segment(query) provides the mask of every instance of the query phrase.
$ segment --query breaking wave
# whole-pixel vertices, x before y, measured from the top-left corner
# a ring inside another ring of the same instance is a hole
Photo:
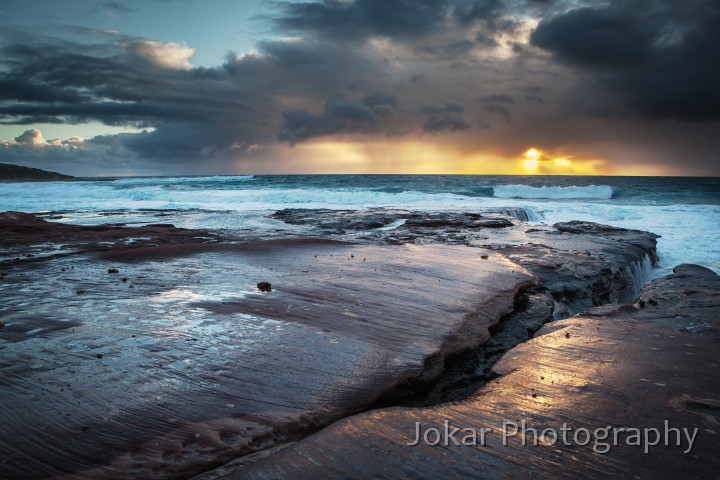
[[[556,186],[549,187],[547,186],[535,187],[524,185],[502,185],[493,187],[493,196],[497,198],[549,199],[611,199],[613,195],[613,191],[612,187],[604,185],[597,186],[593,185],[589,186],[570,186],[566,187]]]
[[[130,177],[114,179],[111,183],[116,186],[132,187],[138,185],[152,185],[203,184],[212,184],[225,183],[232,184],[238,182],[247,182],[255,179],[255,175],[218,175],[214,176],[195,176],[173,177]]]

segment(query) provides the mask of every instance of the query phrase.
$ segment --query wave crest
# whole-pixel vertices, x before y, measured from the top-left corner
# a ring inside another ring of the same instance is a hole
[[[551,187],[544,186],[540,187],[535,187],[524,185],[504,185],[493,187],[493,196],[497,198],[513,198],[536,199],[610,199],[613,195],[613,191],[612,187],[605,185],[577,186],[559,187],[555,186]]]
[[[214,176],[196,176],[174,177],[139,177],[117,178],[112,183],[119,186],[149,185],[156,185],[161,186],[165,185],[188,184],[225,183],[230,183],[251,181],[255,179],[255,175],[216,175]]]

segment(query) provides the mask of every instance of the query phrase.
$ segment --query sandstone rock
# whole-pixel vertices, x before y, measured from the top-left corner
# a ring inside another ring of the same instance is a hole
[[[325,478],[328,472],[342,472],[343,478],[535,478],[713,478],[720,469],[720,458],[717,454],[717,418],[720,411],[720,378],[717,374],[718,343],[712,336],[677,332],[658,317],[648,317],[648,309],[630,307],[589,313],[549,324],[533,339],[512,349],[493,369],[500,376],[464,400],[430,407],[378,409],[342,420],[242,470],[219,477],[225,479]],[[643,294],[646,299],[656,298],[655,313],[662,316],[664,306],[679,307],[696,322],[706,320],[707,297],[700,295],[676,295],[673,282],[682,281],[685,289],[702,289],[718,295],[718,278],[697,267],[680,266],[673,275],[657,280]],[[482,444],[462,446],[463,431],[440,445],[424,442],[412,445],[419,424],[425,432],[428,428],[490,429]],[[621,430],[617,441],[592,433],[614,428],[648,430],[648,441],[636,444]],[[692,446],[685,435],[678,445],[673,433],[667,443],[661,440],[666,427],[694,433]],[[714,312],[720,311],[720,301],[713,295]],[[587,443],[584,436],[572,436],[583,429],[588,432]],[[567,442],[561,435],[562,427],[568,428]]]

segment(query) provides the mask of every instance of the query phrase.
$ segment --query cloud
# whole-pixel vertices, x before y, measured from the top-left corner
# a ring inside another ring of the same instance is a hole
[[[145,39],[129,41],[127,48],[139,57],[159,67],[171,69],[179,69],[184,70],[191,69],[192,65],[189,60],[195,54],[195,49],[189,47],[184,43],[180,44],[171,42],[166,43]]]
[[[427,2],[362,0],[278,4],[278,15],[272,18],[273,25],[300,31],[308,36],[258,41],[257,51],[228,55],[225,64],[211,68],[194,68],[190,62],[194,50],[188,45],[127,36],[111,32],[76,31],[74,41],[27,36],[2,46],[0,76],[2,109],[0,123],[15,124],[100,122],[110,125],[147,129],[144,133],[130,134],[84,142],[87,149],[95,148],[104,155],[116,155],[162,164],[184,162],[189,165],[198,157],[229,161],[248,151],[237,145],[257,145],[253,152],[281,141],[294,144],[322,136],[356,134],[405,135],[420,131],[434,132],[468,130],[462,105],[449,103],[433,114],[419,111],[421,105],[442,104],[445,96],[465,89],[438,66],[456,70],[455,57],[464,57],[472,45],[472,32],[461,31],[451,16],[452,1],[431,1]],[[441,36],[448,50],[440,55],[439,63],[430,64],[410,54],[426,37]],[[477,84],[492,71],[476,70]],[[405,75],[392,73],[394,69],[413,69]],[[388,36],[388,42],[375,42],[375,36]],[[345,41],[364,37],[368,42]],[[402,109],[398,103],[399,93],[404,99]]]
[[[18,147],[25,148],[41,149],[49,146],[56,147],[62,147],[66,149],[74,149],[84,143],[84,139],[80,137],[75,136],[64,139],[58,139],[46,140],[43,135],[38,129],[33,128],[27,130],[23,133],[15,138],[11,141],[4,141],[0,142],[0,146],[7,148],[14,148]]]
[[[144,131],[91,138],[73,145],[68,138],[43,142],[34,134],[1,144],[4,158],[30,162],[68,161],[82,169],[95,164],[114,171],[194,172],[223,171],[270,162],[277,151],[285,151],[288,159],[301,151],[290,147],[304,142],[321,143],[355,136],[370,141],[410,143],[414,140],[431,141],[477,158],[484,151],[511,158],[532,146],[549,150],[560,148],[590,157],[601,151],[620,162],[628,151],[652,151],[652,160],[669,163],[682,151],[683,165],[708,166],[715,157],[718,116],[718,64],[713,58],[719,24],[717,10],[709,0],[614,2],[587,8],[587,2],[522,0],[516,2],[441,0],[423,1],[327,0],[273,3],[273,14],[264,18],[272,30],[250,52],[230,52],[221,66],[193,67],[193,47],[186,44],[78,28],[58,38],[23,32],[4,31],[0,43],[0,124],[32,126],[39,123],[83,124],[92,121]]]
[[[511,110],[510,105],[514,103],[514,99],[513,96],[506,94],[492,94],[481,97],[480,101],[483,106],[486,112],[500,116],[504,121],[505,123],[509,123],[511,118]]]
[[[99,164],[111,154],[115,165],[128,155],[118,151],[112,153],[89,144],[81,137],[58,138],[46,140],[40,130],[32,128],[26,131],[12,140],[8,141],[0,141],[0,159],[14,164],[67,171],[82,175],[88,172],[96,172]]]
[[[381,93],[375,93],[364,98],[362,102],[349,100],[342,96],[335,96],[328,99],[321,114],[316,115],[303,110],[296,110],[283,113],[284,122],[282,131],[278,136],[279,140],[294,143],[316,137],[340,133],[366,133],[382,131],[384,124],[383,116],[391,114],[396,102],[395,97]]]
[[[432,105],[421,105],[420,112],[426,115],[426,120],[423,126],[424,131],[429,132],[454,131],[465,130],[469,128],[462,115],[465,110],[464,105],[456,102],[446,102],[444,106]]]
[[[491,95],[486,95],[480,98],[481,102],[485,104],[511,104],[515,102],[512,96],[507,94],[489,94]]]
[[[21,145],[36,146],[43,146],[47,144],[47,143],[39,130],[35,129],[31,129],[26,131],[22,134],[14,139],[16,143]]]
[[[478,0],[471,2],[464,2],[457,6],[453,11],[453,15],[460,24],[469,25],[479,21],[482,22],[493,22],[500,17],[504,10],[503,2],[500,0]]]
[[[61,88],[54,88],[51,86],[37,84],[26,78],[20,78],[9,76],[0,79],[0,101],[4,100],[8,100],[24,102],[49,102],[78,103],[87,100],[91,98],[81,92],[73,91],[66,91]]]
[[[455,131],[468,129],[469,125],[465,122],[463,118],[459,116],[429,116],[423,127],[426,132]]]
[[[598,87],[617,97],[624,107],[645,117],[697,121],[720,121],[720,90],[716,87],[720,77],[720,65],[717,61],[718,32],[720,28],[720,4],[713,0],[690,0],[682,2],[665,1],[613,1],[606,6],[574,9],[543,21],[532,34],[531,43],[552,53],[557,60],[585,73],[589,87]]]
[[[145,162],[138,162],[135,154],[123,146],[121,139],[122,135],[99,137],[87,140],[77,137],[49,140],[44,143],[40,140],[43,135],[38,131],[29,135],[27,131],[17,138],[25,136],[23,142],[11,141],[0,142],[0,155],[4,161],[14,164],[47,169],[80,176],[94,175],[100,173],[107,175],[135,172],[137,174],[158,172],[152,165]],[[27,144],[28,140],[38,142],[35,144]],[[102,141],[112,139],[109,143]]]
[[[517,19],[517,12],[512,11],[509,3],[498,0],[476,0],[472,2],[458,2],[453,11],[453,17],[460,26],[475,28],[475,43],[485,48],[496,48],[500,43],[499,38],[508,34],[514,34],[522,26],[522,22]]]
[[[454,41],[444,46],[443,50],[445,54],[452,56],[464,55],[472,51],[476,46],[475,42],[465,39],[462,40]]]
[[[109,16],[116,16],[129,13],[132,13],[138,10],[133,8],[115,1],[108,1],[96,7],[93,11]]]
[[[445,0],[426,0],[422,1],[408,0],[357,0],[353,1],[333,0],[324,0],[317,2],[275,2],[280,13],[269,17],[273,24],[280,29],[308,33],[338,40],[354,39],[374,36],[398,38],[409,38],[425,36],[439,29],[446,20],[449,2]]]
[[[431,115],[438,114],[460,114],[464,112],[465,108],[462,104],[455,102],[446,102],[444,106],[430,105],[422,105],[419,110],[423,113]]]
[[[369,95],[368,95],[363,98],[362,103],[374,109],[381,108],[395,108],[397,105],[397,100],[396,96],[392,95],[382,92],[375,92]]]

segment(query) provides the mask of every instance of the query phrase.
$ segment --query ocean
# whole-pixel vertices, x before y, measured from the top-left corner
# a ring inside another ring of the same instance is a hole
[[[382,208],[437,212],[448,211],[471,211],[487,208],[505,207],[526,209],[531,223],[551,223],[573,220],[586,220],[619,227],[647,230],[662,236],[658,241],[659,266],[653,273],[656,277],[666,274],[679,263],[696,263],[720,272],[720,178],[654,177],[510,176],[467,175],[247,175],[243,176],[137,177],[90,179],[68,182],[0,183],[0,211],[18,211],[41,214],[56,221],[80,224],[116,223],[136,224],[164,222],[181,227],[230,230],[258,233],[285,231],[303,234],[303,227],[286,225],[267,217],[269,213],[286,208],[313,208],[346,209]]]

